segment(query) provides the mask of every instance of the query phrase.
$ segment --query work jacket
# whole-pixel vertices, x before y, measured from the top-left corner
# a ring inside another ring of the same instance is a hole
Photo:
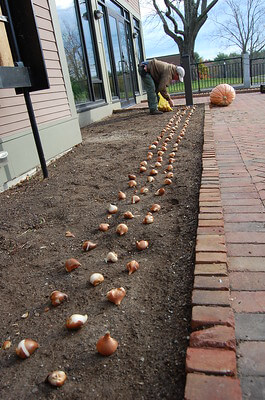
[[[154,59],[148,62],[147,67],[147,71],[152,77],[155,83],[156,89],[156,93],[160,92],[163,97],[167,100],[171,99],[167,91],[167,86],[169,86],[170,85],[172,80],[173,80],[176,73],[176,65],[167,63],[162,61],[160,61],[154,58]]]

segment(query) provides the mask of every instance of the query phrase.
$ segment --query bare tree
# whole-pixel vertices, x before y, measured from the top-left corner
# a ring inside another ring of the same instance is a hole
[[[194,59],[194,51],[195,41],[199,31],[206,21],[208,17],[208,13],[219,0],[212,0],[210,1],[204,0],[151,0],[156,13],[162,21],[164,32],[174,40],[178,46],[181,57],[184,54],[189,54],[193,62]]]
[[[73,29],[67,21],[63,21],[63,25],[62,35],[64,43],[64,46],[68,64],[69,70],[70,75],[72,79],[79,81],[86,79],[85,76],[83,60],[83,54],[80,39],[79,32]]]
[[[254,52],[258,52],[265,48],[265,11],[264,0],[225,0],[225,2],[221,22],[220,17],[216,17],[216,22],[219,26],[219,29],[214,36],[230,46],[235,45],[243,53],[249,52],[251,56]]]

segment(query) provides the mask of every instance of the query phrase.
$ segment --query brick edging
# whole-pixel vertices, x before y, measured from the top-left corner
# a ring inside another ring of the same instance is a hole
[[[211,400],[215,398],[222,400],[241,400],[242,396],[239,379],[237,378],[236,347],[234,314],[230,302],[230,287],[227,266],[227,253],[225,239],[223,211],[221,201],[219,173],[216,157],[211,113],[209,105],[205,104],[204,143],[202,157],[202,175],[199,199],[199,209],[193,291],[192,296],[192,313],[190,341],[186,356],[186,367],[187,377],[185,391],[185,400]]]

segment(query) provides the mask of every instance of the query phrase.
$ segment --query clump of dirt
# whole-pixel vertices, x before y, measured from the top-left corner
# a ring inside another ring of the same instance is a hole
[[[190,328],[191,301],[198,208],[198,197],[201,174],[201,159],[203,135],[204,106],[197,106],[193,108],[175,107],[173,112],[151,117],[146,110],[125,111],[82,129],[83,143],[49,166],[49,178],[45,180],[38,174],[22,184],[1,194],[0,258],[1,262],[0,277],[2,323],[0,329],[1,344],[8,339],[12,342],[10,349],[0,350],[0,390],[2,399],[154,399],[183,399],[185,380],[185,356]],[[117,351],[109,357],[100,356],[96,350],[97,339],[108,331],[119,343]],[[39,342],[39,347],[31,357],[25,360],[19,360],[14,350],[21,339],[31,338]],[[53,370],[63,370],[67,375],[66,383],[56,390],[45,382],[46,375]],[[88,321],[80,330],[73,332],[67,330],[65,324],[68,317],[75,313],[88,315]],[[111,289],[121,287],[127,291],[119,307],[108,301],[105,294]],[[52,290],[60,290],[68,294],[68,300],[56,308],[51,305],[49,297]],[[82,265],[69,274],[63,266],[67,258],[76,258]],[[153,203],[161,204],[161,210],[153,214],[154,223],[142,224]],[[104,275],[104,282],[94,288],[89,282],[90,274],[98,272]],[[134,259],[139,262],[140,268],[130,276],[125,265]],[[85,239],[97,243],[97,247],[87,253],[81,249]],[[126,223],[129,231],[122,237],[115,232],[118,223]],[[118,254],[118,261],[112,264],[104,262],[109,250]],[[165,185],[165,172],[169,165],[173,166],[172,184]],[[137,188],[128,188],[128,174],[136,174]],[[148,249],[138,251],[135,243],[141,239],[149,242]],[[116,215],[108,215],[109,204],[115,204],[118,208]],[[104,222],[111,226],[107,232],[99,232],[98,225]],[[158,171],[153,182],[146,182],[152,168]],[[147,172],[139,172],[141,161],[147,161]],[[135,215],[133,219],[125,220],[123,214],[129,210]],[[165,195],[156,197],[155,192],[161,187],[165,189]],[[126,200],[118,200],[118,191],[126,193]],[[159,151],[163,151],[161,165],[156,164]],[[133,205],[131,199],[135,193],[141,200]],[[139,193],[141,187],[149,188],[146,194]],[[177,150],[175,145],[181,132],[183,136],[179,141]],[[147,158],[148,151],[153,153],[152,160]],[[65,236],[66,231],[72,232],[74,237]]]

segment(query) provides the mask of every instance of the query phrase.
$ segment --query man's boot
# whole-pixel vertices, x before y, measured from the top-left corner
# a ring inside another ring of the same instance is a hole
[[[153,115],[158,115],[163,114],[163,112],[158,110],[157,110],[150,111],[150,114]]]

